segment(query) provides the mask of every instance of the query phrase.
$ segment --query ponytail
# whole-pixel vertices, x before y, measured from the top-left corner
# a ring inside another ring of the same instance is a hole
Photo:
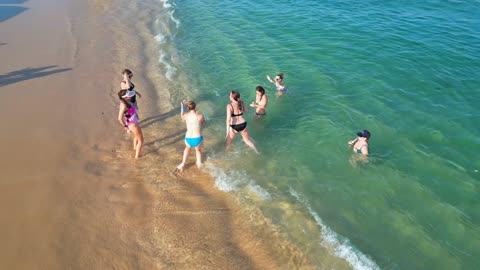
[[[232,96],[234,100],[238,102],[238,107],[240,111],[244,111],[242,109],[242,105],[243,101],[240,98],[240,93],[238,91],[234,90],[232,91],[231,92]]]

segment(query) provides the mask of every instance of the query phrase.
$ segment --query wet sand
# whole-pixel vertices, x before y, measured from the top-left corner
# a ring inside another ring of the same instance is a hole
[[[183,176],[170,173],[180,161],[184,134],[177,110],[169,102],[169,93],[161,92],[162,78],[153,78],[149,63],[141,57],[130,58],[132,54],[141,54],[142,44],[125,42],[132,33],[111,31],[126,26],[114,18],[117,1],[91,1],[20,0],[8,2],[18,7],[1,19],[0,27],[0,112],[4,119],[0,139],[2,177],[0,181],[0,269],[289,269],[292,265],[309,270],[308,260],[256,210],[241,208],[232,195],[215,190],[213,179],[206,173],[192,166],[195,162],[192,154]],[[130,139],[116,120],[118,107],[116,94],[120,78],[119,71],[127,65],[134,70],[136,85],[142,86],[141,115],[145,139],[144,158],[134,161]]]

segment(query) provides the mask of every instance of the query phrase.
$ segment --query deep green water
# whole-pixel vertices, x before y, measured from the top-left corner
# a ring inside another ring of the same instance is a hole
[[[161,47],[159,63],[176,91],[174,97],[189,97],[204,106],[199,109],[208,114],[209,126],[205,132],[207,143],[208,167],[221,190],[237,193],[259,206],[267,216],[284,228],[294,240],[306,247],[305,251],[321,269],[323,264],[314,245],[327,250],[330,255],[345,259],[354,269],[477,269],[480,262],[480,111],[480,1],[322,1],[184,0],[156,2],[168,8],[169,16],[160,16],[151,29]],[[266,117],[257,123],[248,115],[250,133],[262,155],[256,157],[238,137],[231,153],[223,154],[223,136],[225,128],[225,107],[230,89],[238,89],[247,103],[253,101],[257,84],[266,87],[270,101]],[[372,134],[368,163],[357,161],[346,144],[360,129],[369,129]],[[272,76],[283,71],[289,92],[277,99],[273,86],[265,78],[266,73]],[[289,215],[291,208],[306,214],[304,222]],[[309,220],[316,223],[314,230],[301,228]]]

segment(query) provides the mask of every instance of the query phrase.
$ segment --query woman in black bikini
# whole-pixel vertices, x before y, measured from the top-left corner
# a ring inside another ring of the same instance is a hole
[[[240,93],[234,90],[232,90],[229,96],[231,103],[227,104],[226,109],[226,126],[227,136],[226,149],[229,149],[233,140],[237,133],[240,133],[243,139],[247,145],[251,148],[258,154],[258,152],[254,144],[250,138],[248,132],[246,119],[243,116],[243,112],[248,113],[248,108],[240,98]]]

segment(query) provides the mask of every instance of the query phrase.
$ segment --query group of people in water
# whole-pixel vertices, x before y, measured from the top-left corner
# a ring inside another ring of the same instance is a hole
[[[127,131],[133,133],[133,148],[135,152],[135,158],[140,158],[144,140],[143,134],[139,125],[138,109],[136,97],[141,97],[140,93],[134,90],[135,86],[132,81],[133,73],[128,69],[123,69],[122,74],[121,89],[118,93],[120,104],[118,120]],[[177,171],[183,171],[187,159],[191,152],[194,147],[196,154],[196,164],[198,168],[202,167],[202,147],[203,143],[202,128],[206,126],[205,116],[196,110],[196,103],[193,101],[182,100],[180,104],[181,108],[181,119],[186,123],[185,146],[182,161],[176,168]],[[259,153],[248,132],[247,122],[244,113],[249,114],[249,108],[240,97],[240,93],[233,89],[229,94],[230,103],[226,105],[226,150],[229,149],[236,135],[240,134],[247,146],[251,148],[255,153]],[[265,90],[262,86],[256,86],[256,98],[255,102],[251,102],[249,106],[255,109],[255,118],[259,119],[265,116],[268,103],[268,99]],[[368,141],[371,133],[367,130],[363,130],[357,133],[357,138],[347,143],[353,147],[353,152],[364,155],[368,155]],[[268,81],[275,85],[277,96],[281,96],[288,92],[283,82],[284,73],[279,73],[273,79],[268,75],[266,76]]]

